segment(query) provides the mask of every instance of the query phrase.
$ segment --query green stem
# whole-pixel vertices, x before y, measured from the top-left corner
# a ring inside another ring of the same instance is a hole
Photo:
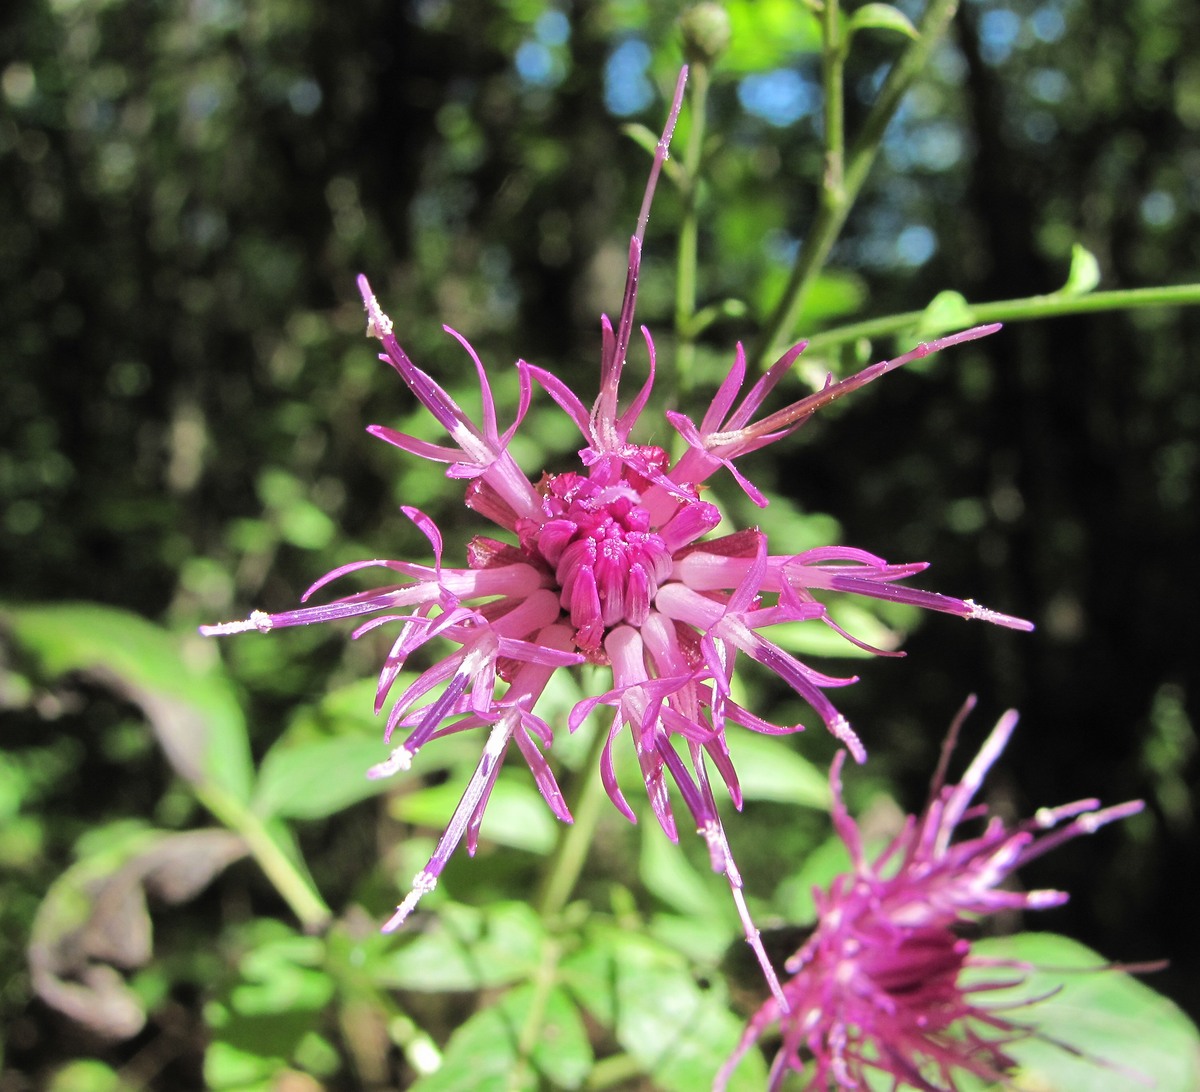
[[[1135,289],[1102,291],[1078,295],[1051,294],[969,305],[964,324],[983,324],[993,322],[1020,322],[1059,316],[1160,306],[1180,306],[1200,304],[1200,283]],[[872,339],[900,333],[918,325],[925,311],[911,311],[838,327],[815,335],[808,342],[810,350],[845,344],[863,338]]]
[[[582,768],[585,779],[571,825],[564,827],[544,885],[537,903],[537,909],[543,920],[551,920],[560,914],[569,901],[587,858],[602,811],[604,796],[602,783],[598,773],[604,745],[606,741],[606,733],[597,726],[595,738],[585,764]]]
[[[687,146],[684,153],[680,185],[683,207],[678,246],[675,311],[677,345],[675,359],[675,389],[677,398],[682,398],[691,388],[694,377],[698,254],[698,203],[699,175],[702,158],[710,76],[709,67],[700,61],[692,65],[689,72],[690,117],[691,123]]]
[[[261,869],[299,920],[307,933],[320,932],[330,921],[332,913],[308,878],[294,863],[272,835],[264,820],[234,796],[211,784],[195,785],[196,797],[223,825],[241,836]]]
[[[809,288],[823,267],[878,153],[884,133],[907,91],[927,64],[934,47],[945,31],[958,6],[958,0],[930,0],[918,29],[918,36],[905,50],[892,68],[846,160],[840,188],[832,189],[828,175],[828,152],[833,134],[826,133],[827,163],[817,215],[800,249],[781,300],[768,320],[751,354],[751,364],[757,367],[762,364],[770,347],[787,339],[795,329]],[[838,99],[840,104],[840,65],[836,69],[827,58],[825,80],[830,81],[835,71],[839,76]],[[830,90],[828,85],[825,89],[827,114],[830,109],[828,98]],[[830,52],[828,36],[824,47]]]
[[[599,772],[600,759],[607,736],[604,730],[597,724],[593,744],[582,768],[584,779],[583,787],[573,814],[574,822],[563,829],[536,905],[541,920],[553,927],[570,900],[589,853],[602,812],[604,794]],[[518,1036],[516,1061],[508,1083],[508,1089],[524,1088],[534,1049],[541,1040],[545,1016],[550,994],[558,979],[558,966],[567,949],[563,941],[555,936],[549,936],[543,944],[539,964],[532,978],[533,996],[529,1012]]]
[[[620,1086],[631,1086],[637,1078],[645,1076],[645,1066],[635,1058],[630,1055],[622,1053],[598,1060],[593,1066],[583,1086],[586,1092],[595,1092]]]
[[[822,80],[824,100],[824,171],[821,196],[822,203],[837,206],[844,201],[844,71],[846,47],[841,35],[841,18],[839,0],[825,0],[822,18]]]

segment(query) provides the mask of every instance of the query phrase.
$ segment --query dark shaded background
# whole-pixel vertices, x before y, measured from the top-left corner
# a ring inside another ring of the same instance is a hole
[[[10,601],[96,599],[178,626],[287,605],[316,575],[354,556],[398,556],[423,546],[395,511],[401,500],[435,510],[439,482],[361,435],[365,423],[402,420],[412,407],[364,342],[353,274],[368,272],[413,357],[441,375],[463,364],[438,325],[453,324],[498,368],[519,354],[590,386],[598,350],[596,313],[618,307],[623,249],[646,174],[646,154],[622,134],[614,108],[657,127],[663,98],[639,82],[639,41],[653,52],[649,79],[664,87],[678,61],[672,5],[394,2],[52,3],[23,0],[0,15],[0,322],[6,353],[0,376],[0,572]],[[1200,961],[1194,936],[1196,721],[1199,382],[1194,359],[1200,313],[1156,310],[1013,325],[967,354],[893,377],[807,428],[787,459],[756,471],[807,509],[836,514],[848,542],[894,559],[933,561],[927,585],[1038,621],[1032,637],[933,618],[908,641],[908,660],[874,662],[841,702],[917,807],[944,726],[967,691],[982,694],[972,739],[1007,705],[1025,717],[995,787],[1021,812],[1102,791],[1106,802],[1144,796],[1146,816],[1029,869],[1024,881],[1096,892],[1042,923],[1120,960],[1172,959],[1153,984],[1200,1014]],[[1105,288],[1200,281],[1200,8],[1188,2],[966,2],[947,45],[901,114],[831,265],[852,274],[862,318],[921,307],[945,287],[984,301],[1060,288],[1077,240],[1098,256]],[[819,156],[814,117],[783,84],[755,95],[732,73],[715,86],[710,127],[718,136],[703,213],[701,302],[737,295],[750,313],[711,330],[701,358],[710,381],[738,338],[752,339],[812,211]],[[158,808],[165,776],[153,751],[128,742],[118,715],[99,749],[19,732],[5,743],[47,750],[45,847],[5,901],[5,1012],[23,1003],[19,945],[35,895],[87,823]],[[263,649],[228,646],[265,743],[283,710],[321,693],[331,675],[360,668],[339,634],[312,633]],[[675,196],[663,189],[652,222],[642,315],[669,360]],[[851,125],[896,45],[884,37],[864,40],[850,66]],[[785,62],[813,90],[815,59],[762,44],[765,69]]]

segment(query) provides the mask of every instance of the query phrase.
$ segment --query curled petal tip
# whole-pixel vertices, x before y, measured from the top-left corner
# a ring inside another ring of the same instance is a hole
[[[381,927],[381,933],[388,934],[394,932],[401,926],[423,896],[433,890],[437,883],[437,878],[427,872],[423,871],[414,878],[412,889],[393,914]]]
[[[970,328],[956,335],[959,339],[966,340],[971,340],[990,335],[1002,329],[1003,324],[998,322],[992,322],[994,323],[982,324]]]
[[[390,319],[382,310],[365,275],[360,273],[357,278],[357,285],[361,294],[368,317],[367,336],[383,339],[392,333],[393,325]]]
[[[1032,632],[1035,628],[1034,623],[1028,620],[998,612],[982,606],[972,600],[968,599],[963,601],[969,612],[967,616],[968,620],[981,620],[1008,628],[1025,632]]]
[[[975,326],[963,331],[938,338],[932,344],[940,348],[978,339],[988,336],[1002,329],[1002,323],[995,322]]]
[[[386,760],[369,768],[366,775],[369,780],[378,780],[390,777],[398,772],[410,769],[413,755],[407,747],[402,745],[396,748]]]
[[[198,632],[204,636],[224,636],[257,630],[263,633],[269,632],[273,627],[273,619],[266,612],[255,610],[247,619],[210,625],[202,625],[198,627]]]

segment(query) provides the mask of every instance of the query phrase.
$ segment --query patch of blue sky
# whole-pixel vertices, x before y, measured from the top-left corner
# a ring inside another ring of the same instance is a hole
[[[1162,190],[1153,190],[1144,197],[1140,206],[1140,214],[1143,221],[1148,225],[1154,227],[1166,227],[1175,219],[1177,208],[1175,199],[1172,195]]]
[[[746,111],[776,127],[787,127],[814,111],[818,102],[818,87],[791,69],[778,69],[772,71],[748,76],[741,81],[738,87],[739,100]]]
[[[1032,110],[1025,113],[1021,122],[1021,129],[1027,139],[1034,143],[1041,144],[1049,144],[1059,135],[1059,127],[1057,121],[1049,112],[1042,110]]]
[[[980,51],[984,60],[993,65],[1004,63],[1011,56],[1021,30],[1021,21],[1017,14],[1006,8],[996,8],[983,13],[979,21]]]
[[[1033,34],[1039,41],[1052,44],[1059,41],[1064,35],[1066,31],[1066,22],[1059,3],[1048,3],[1038,8],[1031,17],[1030,24]]]
[[[1066,97],[1070,89],[1070,83],[1064,73],[1057,69],[1043,68],[1034,71],[1028,78],[1028,88],[1031,95],[1040,101],[1051,104],[1061,103]]]
[[[553,8],[541,14],[533,24],[533,36],[521,43],[515,54],[514,63],[518,75],[525,84],[541,88],[553,87],[562,81],[566,73],[566,65],[562,48],[570,37],[570,23],[564,13]]]
[[[525,40],[518,48],[515,55],[514,62],[518,74],[523,82],[530,85],[543,87],[552,86],[555,82],[555,67],[553,54],[547,46],[535,40]]]
[[[534,32],[537,40],[548,47],[555,47],[564,45],[570,38],[570,23],[567,17],[561,10],[548,10],[535,21]]]
[[[942,172],[952,168],[960,162],[964,153],[964,138],[961,129],[951,120],[916,121],[908,115],[908,111],[902,107],[893,123],[886,132],[884,140],[884,152],[889,163],[900,172],[915,168],[928,172]]]
[[[913,224],[904,228],[896,238],[894,252],[896,264],[911,268],[919,267],[927,262],[937,250],[937,237],[928,226],[921,224]]]
[[[645,42],[636,38],[629,38],[619,44],[610,55],[605,65],[603,93],[606,107],[615,116],[628,116],[638,113],[650,105],[654,98],[654,89],[648,76],[648,71],[652,57],[651,51]]]
[[[303,77],[293,82],[288,90],[287,96],[290,107],[297,114],[301,116],[310,116],[319,108],[323,100],[323,96],[320,86],[313,78]]]

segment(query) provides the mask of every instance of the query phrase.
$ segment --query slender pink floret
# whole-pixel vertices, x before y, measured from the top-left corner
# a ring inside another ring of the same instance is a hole
[[[430,542],[433,565],[373,559],[344,566],[317,581],[304,598],[350,572],[373,566],[394,572],[395,583],[328,603],[202,629],[213,636],[370,615],[354,636],[389,623],[400,629],[380,674],[376,708],[381,711],[410,656],[435,637],[456,647],[405,688],[390,706],[385,737],[401,740],[369,776],[383,777],[408,768],[421,747],[434,738],[487,725],[490,733],[480,764],[434,854],[385,928],[396,928],[436,880],[461,839],[473,853],[481,818],[506,751],[515,742],[556,816],[571,819],[544,753],[553,743],[553,729],[533,712],[554,670],[586,662],[611,667],[612,689],[580,702],[568,720],[572,731],[600,704],[612,710],[600,771],[607,793],[624,816],[635,818],[617,782],[614,749],[627,728],[655,817],[672,840],[678,837],[671,796],[680,798],[710,850],[714,869],[727,875],[748,937],[774,990],[779,988],[749,915],[712,791],[710,767],[739,808],[742,800],[723,734],[729,721],[758,732],[789,733],[803,726],[771,724],[733,700],[732,681],[739,652],[762,665],[792,688],[860,762],[866,750],[825,692],[856,680],[825,675],[798,660],[769,638],[771,626],[802,621],[829,626],[853,643],[875,652],[829,619],[821,594],[846,591],[1029,630],[1030,623],[901,583],[926,568],[924,564],[894,565],[861,550],[833,546],[794,554],[770,554],[765,535],[753,527],[718,534],[722,514],[700,495],[700,485],[724,466],[759,505],[767,502],[735,465],[735,460],[795,430],[817,409],[912,359],[994,331],[991,325],[930,342],[893,361],[880,363],[763,417],[759,409],[803,348],[790,350],[737,402],[747,371],[742,349],[698,427],[682,414],[667,414],[682,440],[683,454],[673,463],[666,450],[631,439],[652,390],[656,358],[650,334],[642,330],[649,357],[648,377],[630,404],[619,402],[619,387],[631,341],[643,239],[653,193],[681,106],[687,70],[681,74],[630,246],[627,282],[617,327],[603,317],[599,393],[590,408],[553,373],[518,360],[521,393],[514,421],[501,433],[486,370],[470,346],[452,331],[474,365],[481,391],[482,421],[472,421],[441,386],[408,358],[364,276],[359,278],[371,335],[381,341],[387,362],[448,433],[448,445],[420,440],[377,424],[368,431],[411,454],[448,465],[447,476],[467,481],[465,504],[500,529],[501,538],[479,535],[468,544],[465,568],[442,565],[442,537],[431,519],[412,507],[403,510]],[[529,405],[536,382],[577,425],[584,443],[576,469],[543,474],[536,484],[516,465],[508,446]]]
[[[974,957],[967,936],[981,917],[1003,910],[1041,909],[1063,904],[1069,896],[1057,890],[1011,890],[1000,887],[1017,868],[1068,840],[1141,811],[1140,800],[1102,809],[1094,798],[1038,811],[1031,820],[1009,827],[974,801],[986,774],[1005,747],[1018,721],[1015,711],[1004,714],[957,786],[944,784],[946,766],[971,699],[952,725],[924,814],[908,818],[901,831],[874,860],[867,860],[859,830],[845,808],[840,780],[846,752],[840,752],[831,770],[834,826],[851,854],[852,871],[836,878],[826,891],[814,890],[819,923],[785,968],[791,976],[782,987],[787,1007],[769,997],[749,1023],[742,1041],[715,1081],[714,1092],[722,1091],[743,1056],[776,1023],[783,1040],[770,1073],[769,1090],[780,1089],[789,1071],[803,1073],[808,1089],[890,1087],[940,1092],[955,1089],[955,1071],[966,1071],[988,1082],[1001,1082],[1012,1065],[1004,1047],[1037,1033],[988,1000],[997,989],[1019,983],[1028,966]],[[995,973],[964,985],[962,971],[979,966]],[[979,823],[979,833],[955,840],[964,821]]]

